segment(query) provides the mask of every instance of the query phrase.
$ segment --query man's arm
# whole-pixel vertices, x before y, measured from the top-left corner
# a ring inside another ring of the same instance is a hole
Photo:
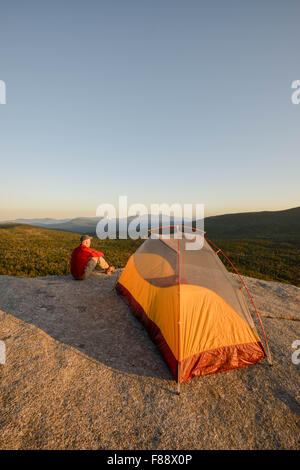
[[[102,257],[105,255],[101,252],[90,248],[86,248],[91,256],[94,257]]]

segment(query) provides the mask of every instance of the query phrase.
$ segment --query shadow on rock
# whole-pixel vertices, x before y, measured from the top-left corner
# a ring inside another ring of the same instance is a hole
[[[0,291],[0,309],[18,318],[39,328],[56,340],[60,342],[73,347],[90,357],[108,366],[126,373],[168,380],[172,380],[172,376],[155,346],[149,338],[143,327],[133,316],[123,301],[113,289],[116,278],[116,274],[110,277],[95,272],[87,281],[74,281],[71,276],[55,276],[40,278],[22,278],[3,276],[1,280]]]

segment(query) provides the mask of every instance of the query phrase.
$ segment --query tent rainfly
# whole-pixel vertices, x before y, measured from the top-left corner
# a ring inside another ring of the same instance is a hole
[[[147,239],[143,243],[129,259],[116,285],[116,290],[128,304],[132,312],[142,323],[164,358],[178,384],[185,382],[194,376],[199,376],[231,370],[256,363],[267,356],[246,303],[242,287],[247,287],[229,274],[218,255],[211,247],[205,237],[203,247],[199,250],[185,250],[185,238],[177,239],[174,234],[167,240],[161,235]],[[270,360],[269,348],[267,344],[268,356]]]

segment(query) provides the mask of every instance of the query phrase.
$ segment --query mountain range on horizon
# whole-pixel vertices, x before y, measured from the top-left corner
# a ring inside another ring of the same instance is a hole
[[[276,238],[281,240],[288,239],[300,240],[300,206],[290,209],[275,211],[269,211],[251,212],[228,214],[206,217],[204,221],[204,230],[213,237],[227,238],[262,237],[267,237]],[[34,218],[32,219],[18,219],[0,222],[3,223],[16,223],[27,224],[54,230],[60,230],[79,233],[85,233],[94,234],[96,231],[96,225],[102,219],[99,217],[78,217],[71,219]],[[171,225],[182,224],[182,218],[171,217],[169,222],[168,216],[161,215],[157,221],[158,224],[164,224],[168,221]],[[128,218],[128,223],[136,217],[132,216]],[[119,224],[119,219],[116,219],[117,229]]]

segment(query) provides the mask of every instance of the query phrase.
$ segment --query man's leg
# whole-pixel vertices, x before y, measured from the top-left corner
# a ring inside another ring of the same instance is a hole
[[[85,269],[84,274],[82,277],[84,280],[88,278],[94,270],[96,268],[99,258],[97,257],[93,257],[95,258],[90,258],[86,265]]]
[[[109,268],[109,265],[104,258],[105,257],[100,257],[96,259],[98,260],[98,264],[99,265],[101,269],[106,270]]]
[[[115,268],[109,265],[103,257],[92,257],[94,258],[90,258],[85,268],[85,271],[83,276],[82,279],[87,279],[95,269],[98,263],[101,269],[105,270],[106,274],[109,274],[115,270]]]
[[[105,270],[106,274],[110,275],[111,273],[111,272],[115,271],[115,268],[107,263],[105,259],[103,257],[99,257],[101,258],[98,258],[98,263],[101,269]]]

